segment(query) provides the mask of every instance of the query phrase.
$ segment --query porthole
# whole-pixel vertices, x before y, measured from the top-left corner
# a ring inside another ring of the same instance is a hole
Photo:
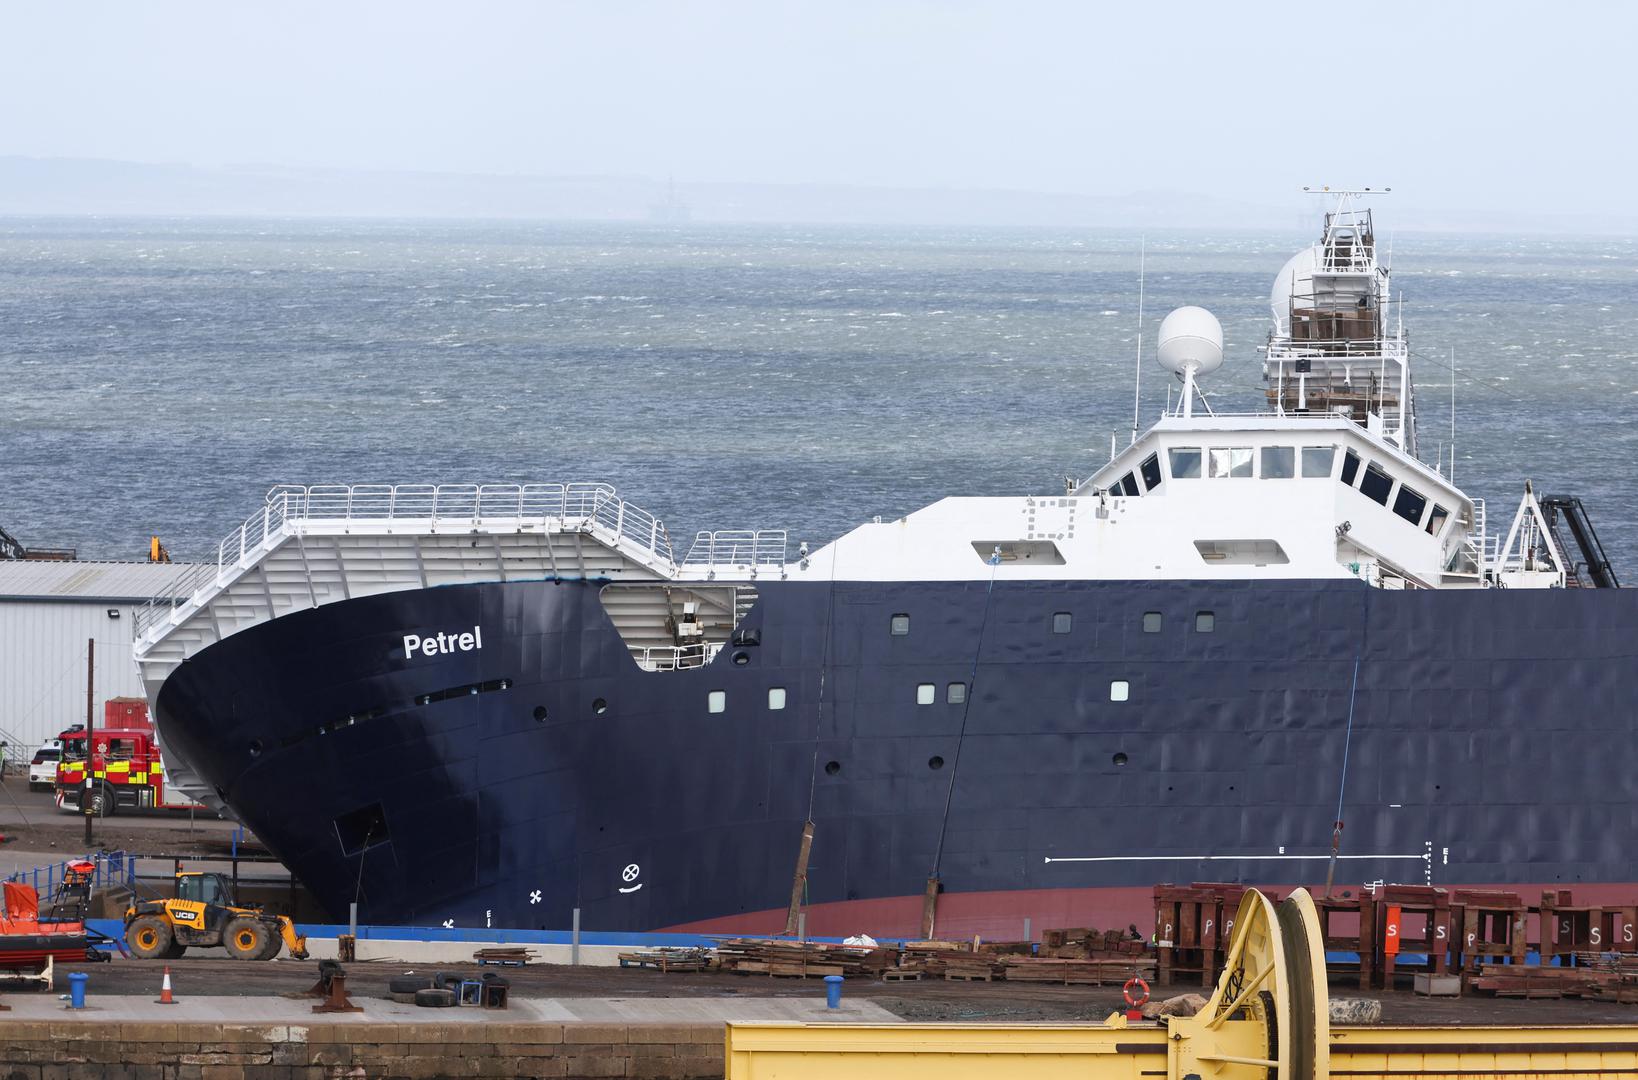
[[[935,684],[929,683],[917,684],[916,693],[916,703],[923,706],[933,704],[936,699],[936,689]]]
[[[605,699],[598,697],[592,703],[592,709],[595,715],[602,715],[606,713],[608,705]]]
[[[1113,755],[1112,762],[1116,767],[1125,767],[1128,763],[1128,755],[1123,752],[1118,752]]]
[[[249,755],[254,758],[260,756],[263,751],[263,743],[259,740],[251,740],[248,747]]]
[[[548,711],[544,705],[537,705],[533,711],[533,717],[538,722],[545,722],[548,716]]]
[[[1130,699],[1130,686],[1128,680],[1112,680],[1110,684],[1109,700],[1113,702],[1124,702]]]
[[[948,704],[964,704],[967,699],[967,685],[963,682],[954,682],[947,685],[946,698]]]
[[[841,770],[841,766],[838,761],[832,760],[825,765],[824,770],[827,775],[831,776],[835,776],[839,774]]]
[[[708,691],[708,712],[715,714],[719,714],[725,712],[726,704],[726,695],[725,691],[719,690]]]
[[[1060,635],[1069,634],[1072,629],[1072,614],[1067,612],[1057,612],[1052,615],[1052,633]]]
[[[1210,611],[1201,611],[1196,613],[1195,630],[1199,633],[1213,633],[1215,628],[1215,614]]]
[[[732,657],[732,661],[735,666],[744,666],[749,663],[750,657],[747,652],[741,650],[735,652]]]
[[[929,759],[928,764],[930,769],[936,771],[941,769],[944,764],[944,760],[941,756],[935,755]]]
[[[1161,612],[1152,611],[1143,613],[1142,628],[1144,633],[1159,633],[1162,628],[1163,617]]]
[[[907,636],[910,631],[910,615],[903,613],[892,615],[890,622],[890,633],[894,636]]]
[[[774,711],[786,709],[787,693],[784,687],[773,687],[768,690],[768,708]]]

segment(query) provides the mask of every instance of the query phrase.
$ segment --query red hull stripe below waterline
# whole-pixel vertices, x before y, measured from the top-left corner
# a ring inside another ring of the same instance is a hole
[[[1153,894],[1150,888],[1103,888],[946,893],[939,895],[935,936],[946,939],[1022,940],[1028,918],[1032,937],[1038,940],[1043,929],[1072,927],[1119,928],[1135,925],[1145,940],[1152,935],[1154,916]],[[845,937],[864,933],[880,939],[914,939],[921,935],[922,896],[898,897],[816,904],[804,908],[806,934],[816,937]],[[1542,893],[1570,889],[1578,905],[1629,905],[1638,900],[1638,883],[1552,883],[1463,885],[1448,888],[1500,890],[1516,893],[1528,904],[1539,903]],[[786,920],[785,909],[771,909],[665,927],[665,932],[765,936],[782,933]],[[1357,894],[1361,886],[1334,886],[1332,895]],[[1271,885],[1266,888],[1284,895],[1292,885]],[[1308,885],[1312,892],[1323,892],[1323,886]]]

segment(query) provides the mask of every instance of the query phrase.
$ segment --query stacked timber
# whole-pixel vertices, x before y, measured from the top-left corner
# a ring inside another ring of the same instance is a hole
[[[721,970],[742,974],[762,974],[776,977],[877,976],[895,964],[896,950],[880,947],[876,948],[784,939],[734,938],[720,941],[716,948],[717,964]]]
[[[1631,1003],[1638,1002],[1638,959],[1630,956],[1607,958],[1593,953],[1575,966],[1484,964],[1470,982],[1472,990],[1501,997],[1542,998],[1572,997]]]
[[[1004,958],[1004,977],[1007,981],[1056,983],[1066,985],[1121,985],[1135,976],[1154,981],[1157,963],[1153,957],[1122,957],[1078,959],[1071,958],[1009,956]]]
[[[1146,944],[1139,938],[1133,938],[1129,931],[1111,929],[1103,931],[1092,928],[1067,928],[1043,930],[1039,956],[1063,959],[1112,959],[1125,956],[1140,957],[1146,954]]]
[[[490,947],[477,949],[472,956],[477,963],[486,965],[523,966],[538,958],[538,954],[524,947]]]
[[[620,953],[618,957],[620,967],[652,968],[663,973],[707,971],[713,963],[710,951],[704,948],[671,947]]]
[[[897,968],[901,976],[912,974],[940,977],[946,973],[946,960],[950,955],[971,952],[971,943],[929,940],[905,942],[899,955]]]

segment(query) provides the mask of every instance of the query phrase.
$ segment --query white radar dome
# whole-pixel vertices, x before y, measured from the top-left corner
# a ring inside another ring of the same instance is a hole
[[[1271,292],[1270,303],[1277,336],[1288,336],[1290,332],[1290,313],[1295,297],[1312,297],[1314,293],[1313,277],[1319,265],[1319,249],[1317,245],[1300,251],[1289,259],[1276,276]],[[1307,303],[1297,302],[1296,307],[1312,307],[1314,303],[1310,299]]]
[[[1170,312],[1161,323],[1158,338],[1158,362],[1167,369],[1179,375],[1191,367],[1197,376],[1216,370],[1222,363],[1223,334],[1219,320],[1208,311],[1196,306],[1186,306]]]

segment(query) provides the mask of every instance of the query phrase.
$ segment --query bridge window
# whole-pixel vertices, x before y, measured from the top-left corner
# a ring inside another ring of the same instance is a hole
[[[892,615],[890,622],[890,633],[894,636],[907,636],[910,631],[910,615],[901,613]]]
[[[1056,612],[1052,618],[1052,630],[1054,634],[1070,634],[1072,627],[1072,614],[1067,612]]]
[[[1209,453],[1209,476],[1214,477],[1247,478],[1253,476],[1253,450],[1247,446],[1242,448],[1210,448]]]
[[[1134,474],[1129,472],[1121,479],[1117,485],[1117,490],[1120,494],[1128,496],[1137,496],[1141,494]]]
[[[1394,501],[1393,512],[1414,525],[1419,525],[1427,503],[1426,497],[1402,484]]]
[[[1197,448],[1177,448],[1168,451],[1170,472],[1172,479],[1197,478],[1201,477],[1201,450]]]
[[[1424,530],[1431,535],[1436,536],[1440,533],[1445,522],[1448,518],[1448,511],[1442,506],[1435,504]]]
[[[1342,466],[1340,479],[1343,484],[1350,487],[1354,486],[1361,462],[1357,454],[1350,450],[1345,452]]]
[[[1359,489],[1361,493],[1382,505],[1386,506],[1394,482],[1392,476],[1374,462],[1368,465]]]
[[[787,692],[784,687],[773,687],[768,690],[768,709],[775,711],[786,709]]]
[[[1140,472],[1146,489],[1151,492],[1161,485],[1162,477],[1158,458],[1158,454],[1151,454],[1140,464]]]
[[[1335,447],[1304,447],[1302,451],[1302,477],[1307,478],[1318,478],[1329,477],[1332,471]]]
[[[1261,451],[1261,477],[1266,478],[1292,478],[1295,474],[1295,449],[1291,447],[1264,447]]]

